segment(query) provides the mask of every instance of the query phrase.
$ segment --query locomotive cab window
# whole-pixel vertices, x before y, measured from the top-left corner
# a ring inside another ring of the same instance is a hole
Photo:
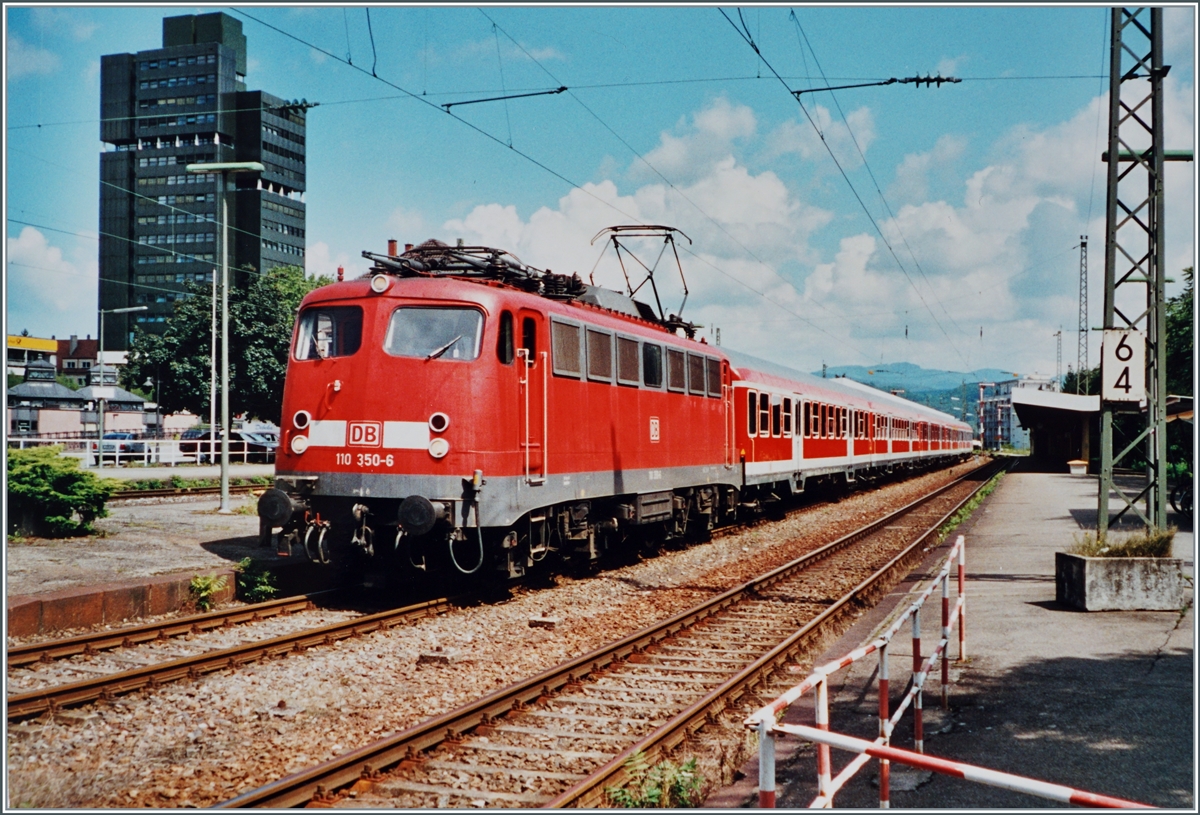
[[[537,343],[537,322],[535,318],[531,317],[524,317],[522,321],[522,340],[521,347],[527,351],[527,358],[532,361],[536,359]]]
[[[497,342],[497,356],[499,361],[506,365],[511,364],[514,358],[514,333],[513,316],[510,311],[502,311],[500,318]]]
[[[553,320],[551,333],[553,362],[554,374],[578,378],[582,377],[582,358],[580,346],[581,331],[579,326]]]
[[[363,322],[363,312],[360,306],[334,306],[330,307],[309,307],[300,316],[294,355],[296,360],[310,360],[353,355],[361,345]]]
[[[661,389],[663,385],[663,350],[661,346],[645,343],[642,346],[643,385],[648,388]]]
[[[478,358],[482,337],[483,314],[472,308],[446,308],[402,307],[395,310],[390,319],[384,345],[385,352],[393,356],[464,361]]]

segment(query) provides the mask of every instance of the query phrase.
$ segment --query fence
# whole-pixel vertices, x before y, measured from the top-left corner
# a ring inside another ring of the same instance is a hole
[[[64,447],[63,455],[80,459],[84,467],[96,467],[99,445],[103,443],[103,462],[104,466],[136,464],[142,465],[211,464],[220,462],[221,441],[212,442],[207,438],[181,440],[140,438],[134,439],[105,439],[101,442],[94,438],[56,438],[40,437],[10,437],[7,445],[11,448],[24,449],[30,447],[60,445]],[[274,448],[242,440],[231,439],[229,443],[230,463],[273,463],[275,458]]]
[[[1142,807],[1146,805],[924,755],[923,730],[923,685],[938,661],[941,668],[941,708],[948,708],[949,668],[948,654],[952,630],[957,623],[959,660],[966,659],[965,537],[959,535],[940,572],[909,607],[879,638],[838,660],[815,669],[808,678],[750,716],[744,724],[759,736],[759,807],[775,808],[775,734],[791,734],[816,743],[818,794],[809,808],[832,808],[834,796],[871,758],[879,759],[879,799],[881,809],[890,807],[890,761],[1065,802],[1097,807]],[[831,675],[875,653],[879,655],[877,678],[879,736],[872,742],[829,731],[828,680]],[[907,620],[912,620],[912,683],[894,712],[890,712],[888,648]],[[942,634],[932,653],[922,660],[920,615],[922,607],[940,584]],[[815,692],[815,727],[780,723],[777,718],[808,691]],[[890,746],[893,729],[910,705],[913,711],[914,752]],[[833,779],[831,746],[859,754]],[[951,605],[950,581],[957,564],[957,596]]]

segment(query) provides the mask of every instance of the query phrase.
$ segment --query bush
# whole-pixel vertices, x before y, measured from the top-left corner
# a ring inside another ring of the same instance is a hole
[[[61,456],[62,445],[23,449],[9,449],[7,463],[8,533],[54,537],[77,536],[93,533],[92,521],[107,516],[105,503],[122,484],[118,480],[98,478],[94,473],[81,470],[78,459]]]
[[[678,767],[666,760],[650,768],[643,753],[637,752],[625,761],[625,770],[630,780],[625,788],[610,787],[605,790],[613,806],[625,808],[686,808],[698,806],[701,802],[700,794],[703,780],[697,770],[697,759],[693,757]]]
[[[237,575],[237,585],[241,599],[251,603],[256,603],[268,601],[278,592],[278,588],[275,584],[275,576],[260,562],[248,557],[241,560],[235,568]]]
[[[214,575],[197,575],[192,578],[189,585],[190,592],[194,599],[197,609],[201,611],[207,611],[212,608],[216,595],[225,589],[228,581],[225,575],[218,576]]]
[[[1085,534],[1082,539],[1077,538],[1068,553],[1088,557],[1168,557],[1172,556],[1173,540],[1177,530],[1174,526],[1166,529],[1147,529],[1140,533],[1131,535],[1121,540],[1116,540],[1109,538],[1099,538],[1091,533]]]

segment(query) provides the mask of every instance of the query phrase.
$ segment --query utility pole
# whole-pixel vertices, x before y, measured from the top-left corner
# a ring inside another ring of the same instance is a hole
[[[1088,367],[1088,300],[1087,277],[1087,235],[1080,237],[1079,306],[1077,346],[1076,381],[1076,394],[1086,394],[1087,390],[1085,378]]]
[[[1055,381],[1061,389],[1062,379],[1062,331],[1061,326],[1055,335],[1057,341],[1056,346],[1056,370]]]
[[[1165,337],[1165,298],[1163,260],[1165,246],[1163,170],[1164,162],[1162,81],[1170,67],[1162,64],[1163,17],[1161,8],[1111,9],[1109,129],[1107,160],[1107,219],[1105,252],[1104,339],[1101,362],[1101,467],[1098,497],[1097,535],[1104,538],[1110,525],[1131,509],[1147,527],[1166,528]],[[1114,465],[1145,442],[1146,485],[1132,497],[1113,482]],[[1113,414],[1121,410],[1145,417],[1144,429],[1114,456]],[[1128,349],[1144,349],[1144,414],[1129,383],[1138,380],[1137,355]],[[1109,522],[1109,494],[1114,491],[1124,508]],[[1125,360],[1130,362],[1114,380],[1113,375]],[[1136,505],[1144,497],[1145,513]]]

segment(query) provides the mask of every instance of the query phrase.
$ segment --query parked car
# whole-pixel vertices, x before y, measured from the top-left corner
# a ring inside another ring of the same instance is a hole
[[[230,462],[269,463],[274,461],[275,452],[278,446],[278,437],[268,431],[233,430],[230,437]],[[220,441],[223,435],[219,430],[215,436],[216,444],[210,457],[209,430],[205,428],[193,428],[183,432],[180,441],[180,452],[187,456],[197,456],[198,463],[206,463],[220,460]]]
[[[133,455],[143,455],[146,451],[146,445],[131,432],[114,431],[105,433],[101,442],[91,442],[91,451],[94,455],[98,450],[102,450],[102,454],[105,459],[120,459]]]
[[[267,432],[235,431],[231,433],[230,455],[232,461],[260,462],[265,463],[273,462],[278,444],[278,438]]]

